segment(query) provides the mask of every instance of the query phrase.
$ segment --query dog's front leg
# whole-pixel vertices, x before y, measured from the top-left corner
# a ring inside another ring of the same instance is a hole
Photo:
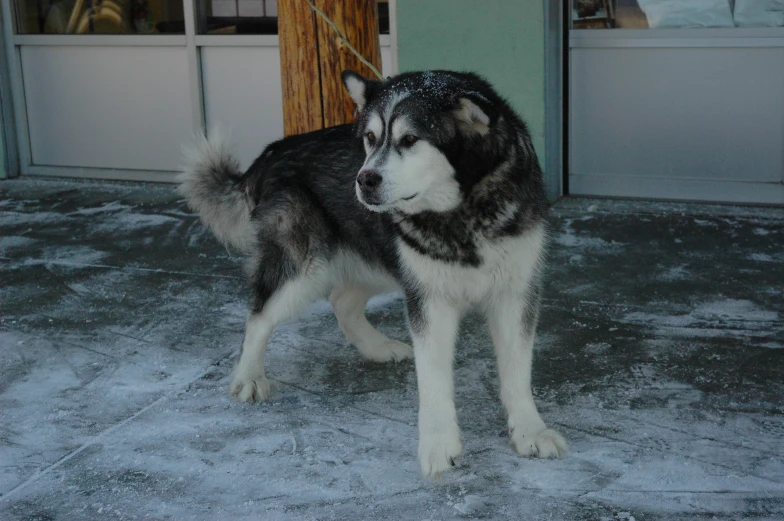
[[[495,348],[499,369],[501,399],[508,415],[508,424],[511,442],[520,456],[546,458],[561,458],[567,450],[567,445],[563,438],[557,431],[547,428],[536,408],[531,389],[531,375],[535,330],[538,319],[539,299],[534,290],[521,295],[508,294],[499,296],[488,310],[488,321]]]
[[[461,453],[460,431],[457,421],[453,390],[453,356],[461,311],[445,302],[409,296],[407,305],[412,334],[419,395],[419,460],[423,476],[434,478],[455,465],[455,458]]]

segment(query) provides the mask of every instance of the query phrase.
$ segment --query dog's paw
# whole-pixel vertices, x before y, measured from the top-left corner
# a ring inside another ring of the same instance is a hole
[[[540,458],[562,458],[568,449],[566,441],[557,431],[550,429],[545,429],[538,432],[527,432],[521,429],[513,432],[511,438],[511,442],[517,452],[523,457]]]
[[[271,388],[269,380],[263,376],[249,377],[235,376],[229,386],[229,394],[237,400],[241,402],[245,402],[249,403],[267,400],[271,393]]]
[[[418,452],[421,471],[424,476],[428,478],[435,479],[439,478],[441,473],[446,471],[456,466],[458,457],[462,450],[462,445],[460,439],[459,429],[455,428],[444,432],[435,431],[429,434],[420,434],[419,448]]]
[[[387,338],[382,341],[371,346],[362,346],[359,350],[361,354],[365,359],[376,362],[387,362],[391,361],[398,362],[405,359],[409,359],[413,357],[413,350],[411,346],[402,342]]]

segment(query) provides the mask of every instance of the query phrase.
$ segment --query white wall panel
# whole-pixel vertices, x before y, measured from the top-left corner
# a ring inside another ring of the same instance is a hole
[[[188,61],[185,47],[61,46],[22,46],[21,57],[33,164],[41,165],[152,170],[176,170],[181,162],[181,144],[192,135],[191,103],[189,97]]]
[[[202,47],[202,68],[205,111],[208,129],[216,124],[230,132],[235,151],[243,169],[247,168],[267,144],[283,137],[283,119],[279,47]]]
[[[381,46],[381,55],[382,67],[381,72],[384,77],[394,74],[394,71],[391,70],[391,64],[392,58],[391,54],[392,52],[391,47],[387,46]]]
[[[283,121],[279,47],[237,47],[202,47],[202,68],[205,110],[208,128],[218,123],[224,130],[230,131],[234,147],[243,169],[247,168],[267,144],[281,138],[283,134]],[[384,45],[381,49],[383,74],[387,74],[391,56],[391,48]]]
[[[781,183],[784,172],[784,47],[753,47],[733,48],[730,40],[726,46],[690,48],[601,47],[575,48],[571,50],[570,128],[571,140],[570,168],[572,193],[618,195],[612,185],[627,176],[625,195],[647,196],[628,192],[635,178],[658,179],[659,190],[649,196],[723,200],[735,199],[720,196],[722,182],[728,192],[738,188],[730,181],[752,183]],[[668,195],[668,180],[690,180],[691,194],[682,194],[681,183],[670,183],[673,192]],[[698,188],[700,180],[711,185],[704,195]],[[590,184],[579,176],[596,176]],[[651,186],[651,182],[639,182],[637,186]]]

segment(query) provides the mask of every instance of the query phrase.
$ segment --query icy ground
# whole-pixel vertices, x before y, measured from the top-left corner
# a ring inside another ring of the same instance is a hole
[[[508,445],[492,347],[480,317],[469,315],[459,342],[456,369],[457,404],[466,447],[460,468],[433,484],[420,477],[417,461],[416,388],[412,362],[386,365],[363,362],[342,337],[326,303],[315,306],[303,319],[281,327],[271,341],[266,368],[278,387],[271,402],[254,406],[235,403],[227,396],[228,375],[241,342],[246,295],[239,262],[219,246],[167,186],[26,179],[0,184],[0,520],[192,519],[197,520],[403,519],[628,520],[784,520],[784,209],[566,199],[554,206],[552,247],[534,370],[535,395],[545,420],[568,437],[572,451],[560,462],[519,459]],[[373,300],[369,318],[391,337],[407,339],[401,299],[394,295]]]

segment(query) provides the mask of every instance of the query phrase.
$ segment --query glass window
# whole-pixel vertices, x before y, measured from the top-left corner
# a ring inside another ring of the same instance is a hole
[[[137,34],[184,33],[183,0],[16,0],[17,29],[20,34]]]
[[[197,2],[199,14],[198,29],[200,34],[277,34],[277,0],[201,0]]]
[[[572,23],[574,29],[607,28],[675,28],[740,27],[769,27],[784,26],[784,0],[572,0]]]
[[[278,34],[277,17],[277,0],[197,0],[198,10],[198,29],[200,34]],[[378,4],[379,24],[380,34],[389,34],[389,9],[388,0],[379,0]]]
[[[388,0],[379,0],[377,6],[378,4],[379,31],[380,34],[389,34],[390,23],[389,14],[389,5]]]

